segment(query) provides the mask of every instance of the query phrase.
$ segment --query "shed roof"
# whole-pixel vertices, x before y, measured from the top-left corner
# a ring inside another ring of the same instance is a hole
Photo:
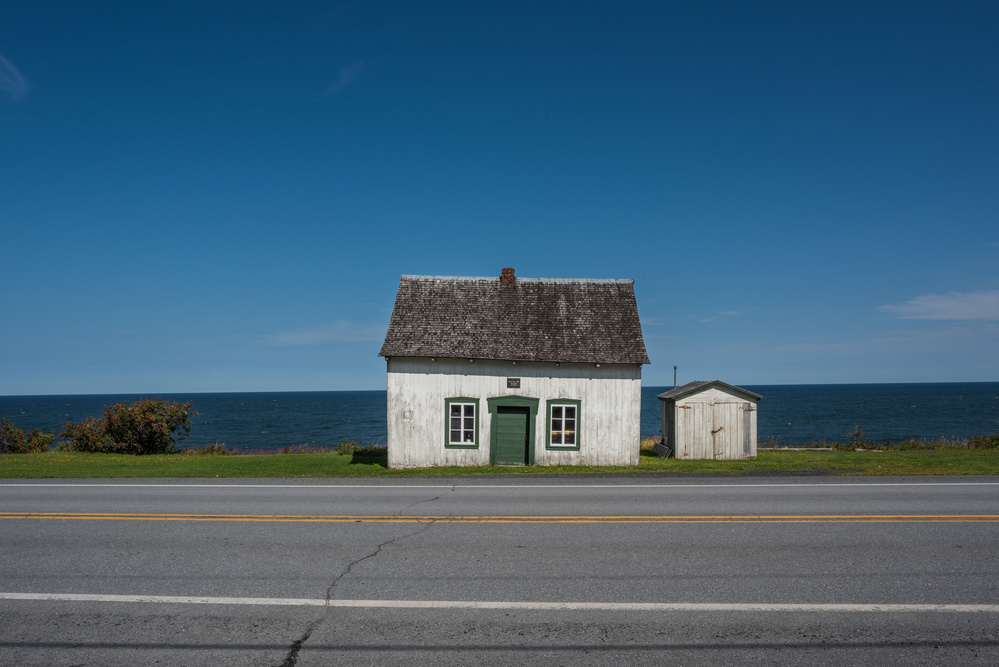
[[[662,400],[676,400],[699,392],[713,386],[721,386],[729,389],[753,399],[758,400],[762,399],[762,396],[748,390],[717,380],[713,381],[693,381],[658,395],[658,398]]]
[[[576,280],[533,278],[517,278],[511,282],[502,282],[497,278],[404,275],[401,279],[392,315],[380,356],[467,358],[524,361],[649,364],[640,323],[632,280]]]

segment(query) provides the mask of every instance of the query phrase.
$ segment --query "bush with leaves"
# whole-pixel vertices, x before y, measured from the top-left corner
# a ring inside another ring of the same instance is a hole
[[[97,419],[90,417],[83,422],[65,424],[60,435],[70,439],[72,443],[64,448],[71,451],[131,454],[160,454],[177,452],[176,442],[187,436],[190,430],[191,418],[198,413],[191,410],[193,403],[170,402],[157,398],[140,400],[129,404],[117,404],[105,408],[103,417]]]
[[[369,458],[387,456],[387,446],[380,444],[370,444],[361,446],[353,452],[355,457]]]
[[[184,455],[197,456],[225,456],[236,455],[240,454],[237,450],[228,448],[223,442],[216,442],[210,445],[192,448],[187,448],[181,451]]]
[[[76,423],[67,423],[62,426],[62,430],[59,435],[69,440],[61,442],[57,447],[59,451],[82,452],[107,452],[114,451],[114,444],[107,436],[104,430],[104,420],[87,417],[85,421]]]
[[[13,424],[4,419],[0,419],[0,453],[21,453],[44,452],[49,450],[55,438],[54,433],[43,433],[37,428],[29,433],[24,433],[21,429],[15,428]]]
[[[356,441],[345,439],[333,447],[333,453],[343,455],[351,455],[360,449],[360,445]]]
[[[999,431],[997,433],[973,436],[970,440],[969,444],[969,448],[974,449],[999,449]]]

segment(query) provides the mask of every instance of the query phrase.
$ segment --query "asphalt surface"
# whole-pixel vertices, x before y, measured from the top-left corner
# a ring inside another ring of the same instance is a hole
[[[0,488],[0,664],[37,665],[162,664],[166,665],[481,664],[586,665],[623,661],[640,664],[999,664],[999,478],[593,479],[575,477],[547,479],[286,480],[213,482],[208,480],[5,482]]]

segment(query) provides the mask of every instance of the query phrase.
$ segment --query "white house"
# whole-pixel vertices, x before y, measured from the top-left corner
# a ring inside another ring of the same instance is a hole
[[[513,269],[504,269],[500,278],[402,276],[381,355],[387,359],[388,465],[392,468],[436,466],[503,465],[632,465],[639,463],[641,365],[649,363],[642,334],[632,280],[574,280],[514,277]]]
[[[663,439],[665,444],[672,448],[675,457],[679,459],[732,459],[753,458],[757,457],[757,402],[763,397],[750,391],[717,380],[692,382],[660,394]]]

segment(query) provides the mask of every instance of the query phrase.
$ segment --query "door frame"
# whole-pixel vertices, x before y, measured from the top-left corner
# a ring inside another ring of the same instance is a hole
[[[491,465],[496,465],[496,448],[493,444],[497,442],[497,421],[496,417],[498,406],[528,408],[528,459],[528,465],[535,465],[536,420],[540,399],[521,396],[510,395],[498,397],[487,398],[488,410],[490,414],[490,421],[489,456]]]

